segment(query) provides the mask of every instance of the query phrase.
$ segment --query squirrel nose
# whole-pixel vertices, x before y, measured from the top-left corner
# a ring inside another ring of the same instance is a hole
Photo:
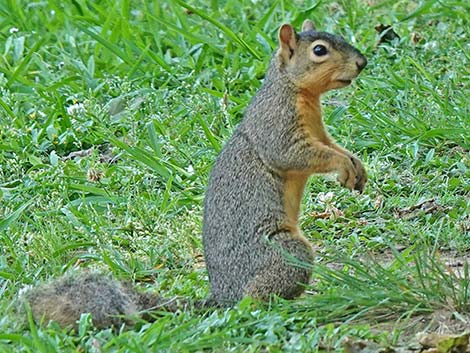
[[[367,59],[363,56],[362,55],[356,59],[356,65],[359,71],[362,71],[367,64]]]

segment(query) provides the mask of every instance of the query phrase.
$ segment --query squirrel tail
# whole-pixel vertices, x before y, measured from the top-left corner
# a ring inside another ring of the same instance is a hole
[[[110,276],[99,273],[85,272],[65,276],[31,289],[26,292],[21,302],[26,301],[30,308],[35,322],[44,322],[55,321],[62,327],[72,326],[76,328],[82,313],[90,313],[95,327],[99,328],[118,327],[124,323],[132,325],[139,318],[149,321],[155,320],[154,311],[168,311],[173,312],[187,307],[202,308],[210,306],[210,301],[198,301],[192,302],[183,298],[166,299],[151,293],[140,293],[128,283],[117,281]]]

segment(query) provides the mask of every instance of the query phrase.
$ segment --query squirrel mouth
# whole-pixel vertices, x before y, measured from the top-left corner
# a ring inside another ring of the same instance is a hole
[[[339,79],[341,80],[337,80],[337,81],[342,83],[343,84],[347,85],[351,84],[352,80],[347,80]]]

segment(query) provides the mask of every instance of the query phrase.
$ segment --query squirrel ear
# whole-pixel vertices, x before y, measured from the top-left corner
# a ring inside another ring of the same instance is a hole
[[[297,42],[296,39],[297,35],[293,27],[289,24],[284,24],[280,27],[279,34],[279,40],[280,50],[279,54],[286,59],[290,59],[292,56],[297,46]]]
[[[306,31],[315,30],[317,30],[316,29],[312,21],[310,20],[305,20],[303,23],[302,28],[302,32]]]

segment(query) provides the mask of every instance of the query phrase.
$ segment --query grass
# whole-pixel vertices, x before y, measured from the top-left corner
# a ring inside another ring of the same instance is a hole
[[[234,1],[100,1],[5,1],[0,4],[0,312],[0,352],[99,351],[103,352],[194,351],[316,351],[331,347],[339,352],[344,336],[372,339],[382,343],[398,342],[414,314],[428,314],[443,308],[464,315],[468,310],[469,265],[464,265],[460,274],[445,266],[445,260],[463,257],[470,248],[470,114],[468,102],[470,91],[469,5],[464,1],[421,0],[268,2]],[[94,330],[87,315],[81,319],[79,332],[73,334],[52,324],[46,328],[18,318],[15,301],[21,288],[58,276],[73,268],[98,268],[168,296],[179,295],[202,299],[207,293],[207,276],[200,262],[202,249],[200,234],[204,191],[211,165],[261,83],[270,55],[276,45],[276,30],[283,21],[299,26],[306,17],[312,19],[320,28],[341,34],[368,56],[369,66],[353,86],[324,96],[324,118],[334,138],[363,158],[371,178],[363,195],[353,195],[329,179],[311,178],[305,197],[301,228],[318,249],[318,264],[314,266],[314,282],[307,295],[293,302],[277,301],[263,306],[246,299],[233,309],[163,315],[157,322],[118,332]],[[391,24],[402,39],[376,47],[378,36],[373,27],[380,23]],[[416,210],[405,217],[396,217],[397,212],[426,200],[435,200],[441,207],[432,212]],[[314,215],[332,209],[342,210],[339,217],[319,218]],[[91,149],[89,154],[70,158],[70,153]],[[376,327],[383,322],[390,323],[386,329]],[[423,40],[412,43],[418,34]]]

